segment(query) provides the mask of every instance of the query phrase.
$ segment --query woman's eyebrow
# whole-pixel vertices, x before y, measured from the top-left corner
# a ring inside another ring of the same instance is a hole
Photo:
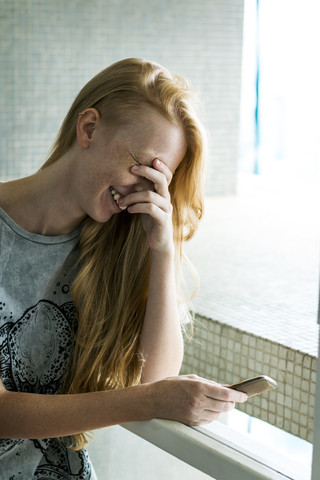
[[[129,152],[131,156],[134,160],[134,161],[140,165],[144,166],[152,166],[153,157],[152,159],[151,157],[150,164],[150,165],[148,163],[144,163],[140,162],[136,156],[137,155],[135,155],[131,152]]]
[[[129,152],[131,156],[134,160],[134,161],[140,165],[142,165],[142,163],[138,161],[138,160],[135,155],[131,152]]]

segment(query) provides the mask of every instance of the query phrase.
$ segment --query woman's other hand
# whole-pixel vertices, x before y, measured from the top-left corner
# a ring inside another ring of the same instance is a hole
[[[168,419],[178,421],[187,425],[192,426],[210,423],[219,418],[220,414],[232,410],[237,402],[241,403],[247,401],[247,395],[237,391],[229,389],[212,381],[193,375],[184,375],[186,376],[170,377],[150,385],[151,389],[151,401],[155,407],[155,417]]]

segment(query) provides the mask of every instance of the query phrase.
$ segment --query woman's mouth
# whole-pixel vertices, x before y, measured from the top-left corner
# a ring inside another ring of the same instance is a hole
[[[109,189],[112,196],[119,209],[124,210],[128,207],[124,206],[120,206],[118,203],[119,199],[123,197],[122,196],[119,192],[116,191],[114,187],[111,186],[110,189]]]

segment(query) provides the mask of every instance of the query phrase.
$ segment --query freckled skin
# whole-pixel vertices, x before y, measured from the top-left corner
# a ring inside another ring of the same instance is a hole
[[[89,148],[83,149],[74,166],[73,185],[79,205],[83,212],[99,222],[104,222],[110,219],[112,215],[122,211],[115,205],[109,190],[111,186],[123,196],[134,191],[152,189],[152,183],[148,180],[132,173],[131,168],[136,163],[131,154],[142,164],[151,166],[153,158],[160,158],[173,173],[185,155],[186,147],[184,133],[181,127],[172,124],[158,112],[148,109],[143,117],[139,117],[135,123],[112,129],[100,122],[96,126]]]

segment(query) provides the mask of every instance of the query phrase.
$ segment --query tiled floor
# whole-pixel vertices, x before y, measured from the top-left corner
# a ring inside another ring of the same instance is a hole
[[[317,319],[319,279],[320,221],[320,196],[316,188],[304,189],[291,187],[283,194],[284,188],[280,186],[265,184],[260,177],[241,177],[238,196],[228,197],[210,197],[206,199],[205,216],[195,237],[186,247],[186,252],[200,274],[200,291],[193,303],[195,311],[202,315],[312,355],[317,355]]]

